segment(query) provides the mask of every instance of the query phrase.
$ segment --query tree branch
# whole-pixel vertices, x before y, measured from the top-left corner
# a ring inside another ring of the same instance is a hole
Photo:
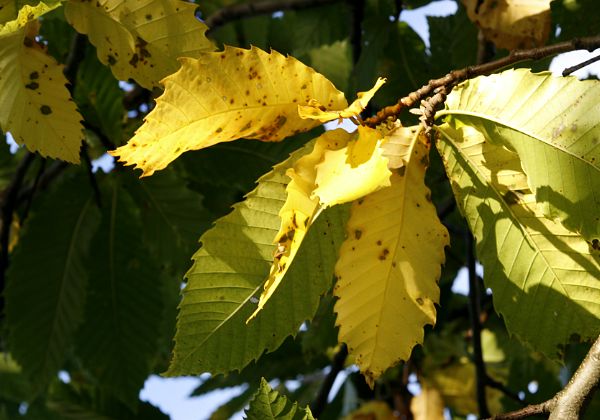
[[[567,76],[578,70],[579,70],[600,60],[600,55],[591,58],[583,62],[573,66],[567,68],[563,70],[562,75],[563,76]]]
[[[525,50],[517,50],[513,51],[507,56],[497,60],[453,71],[441,78],[431,80],[419,89],[400,99],[396,104],[384,108],[378,112],[376,116],[369,118],[363,122],[367,125],[373,127],[383,122],[389,118],[397,118],[401,111],[406,107],[410,107],[435,93],[437,88],[444,87],[449,91],[457,84],[468,79],[483,75],[487,75],[507,66],[515,64],[522,61],[531,60],[539,60],[554,55],[570,51],[584,49],[590,51],[600,47],[600,35],[595,37],[577,38],[564,42],[548,46]]]
[[[585,404],[591,397],[600,384],[600,335],[592,346],[581,364],[564,389],[556,394],[552,399],[540,404],[528,406],[522,409],[507,413],[494,416],[490,420],[509,420],[520,419],[539,414],[550,413],[549,420],[578,419],[581,417]]]
[[[277,11],[292,10],[297,10],[325,5],[335,3],[342,0],[288,0],[284,1],[270,0],[256,2],[239,4],[232,4],[221,9],[209,16],[205,21],[211,31],[230,22],[244,18],[265,14],[270,14]]]
[[[335,355],[332,362],[330,371],[325,378],[321,387],[314,401],[310,405],[310,410],[315,418],[319,417],[322,413],[326,406],[329,394],[337,376],[344,366],[348,354],[347,345],[342,344],[341,348]]]

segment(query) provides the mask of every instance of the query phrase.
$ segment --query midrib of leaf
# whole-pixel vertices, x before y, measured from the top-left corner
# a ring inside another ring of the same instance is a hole
[[[517,132],[537,141],[548,147],[560,150],[562,152],[584,163],[589,166],[593,166],[591,163],[577,155],[566,149],[561,144],[549,143],[543,139],[519,127],[512,126],[504,121],[488,115],[461,110],[443,110],[436,113],[436,119],[445,115],[453,116],[460,115],[471,117],[491,122],[504,127],[510,130]]]
[[[253,292],[246,297],[231,313],[225,318],[200,342],[196,346],[196,348],[201,346],[220,330],[222,326],[228,323],[232,317],[233,317],[241,310],[245,307],[246,303],[260,291],[264,284],[264,280],[254,288]],[[195,353],[195,349],[192,349],[189,353],[182,358],[183,362],[187,360]],[[284,200],[276,199],[278,198],[269,197],[269,200],[278,201],[283,204]],[[255,242],[258,244],[263,245],[274,245],[270,243],[268,244],[263,244],[259,242]],[[269,212],[262,210],[260,210],[267,213]],[[256,259],[259,261],[263,261],[264,260]],[[273,181],[268,181],[266,182],[270,183]],[[277,213],[269,213],[272,214],[279,214]],[[231,288],[233,286],[227,286]]]
[[[59,312],[59,307],[64,300],[65,286],[67,279],[68,268],[76,247],[75,248],[76,239],[82,226],[83,226],[82,222],[92,202],[91,198],[88,198],[77,220],[75,228],[72,233],[68,253],[65,262],[63,272],[61,279],[61,286],[59,294],[59,299],[57,299],[57,303],[50,331],[50,335],[53,336],[57,328],[57,315]],[[48,358],[45,358],[44,363],[44,371],[47,366]]]
[[[122,337],[119,319],[120,319],[116,295],[116,277],[114,259],[115,261],[115,242],[117,202],[117,193],[118,189],[115,185],[112,189],[111,203],[110,220],[109,245],[109,267],[110,277],[111,297],[112,315],[114,327],[116,330],[118,337]]]
[[[535,250],[535,255],[543,260],[545,264],[544,271],[550,270],[553,276],[551,284],[557,283],[564,292],[565,295],[570,298],[570,296],[567,291],[559,280],[559,276],[554,270],[551,264],[549,263],[544,254],[539,248],[527,230],[523,228],[514,212],[505,203],[499,190],[495,187],[493,183],[487,183],[487,190],[492,191],[497,201],[512,221],[512,227],[516,228],[522,233],[523,237],[519,245],[519,250],[522,246],[524,240]],[[471,168],[482,180],[486,180],[485,174],[481,173],[477,164],[471,160],[467,154],[462,153],[462,149],[457,147],[452,140],[442,133],[448,139],[448,143],[460,154],[465,161],[469,162]],[[515,254],[509,272],[515,264],[515,259],[519,257],[520,251]],[[526,273],[529,274],[535,258],[532,258]],[[503,234],[505,235],[501,243],[503,244],[510,229]],[[526,276],[523,285],[524,287],[527,283],[529,276]],[[482,220],[478,213],[476,224]],[[472,197],[470,193],[468,199]],[[537,294],[537,289],[535,293]]]

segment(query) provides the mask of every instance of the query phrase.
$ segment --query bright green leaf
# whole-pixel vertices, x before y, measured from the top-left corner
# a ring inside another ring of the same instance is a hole
[[[556,77],[548,73],[533,74],[524,69],[506,71],[501,74],[477,78],[464,83],[450,94],[446,103],[446,109],[437,115],[449,115],[463,124],[471,125],[483,133],[488,141],[501,145],[517,153],[524,171],[527,175],[529,185],[546,217],[560,220],[569,229],[579,233],[591,243],[600,240],[600,161],[600,119],[597,112],[600,81],[580,81],[573,77]]]
[[[576,337],[582,340],[595,338],[600,330],[600,261],[590,245],[577,234],[567,230],[559,223],[546,219],[536,205],[535,197],[527,188],[527,178],[520,168],[519,155],[491,141],[473,127],[446,124],[438,128],[442,134],[438,143],[457,201],[477,240],[477,253],[484,266],[486,285],[492,289],[495,308],[503,317],[509,331],[552,358],[560,353],[559,347]]]
[[[277,419],[286,420],[315,420],[309,408],[299,408],[297,403],[293,403],[284,396],[280,395],[277,391],[272,390],[267,381],[262,377],[259,390],[252,400],[248,409],[245,413],[245,419],[250,420],[273,420]]]

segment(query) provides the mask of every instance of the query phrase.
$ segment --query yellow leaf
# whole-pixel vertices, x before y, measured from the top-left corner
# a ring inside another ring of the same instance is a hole
[[[421,393],[411,399],[410,405],[410,409],[413,415],[414,420],[443,420],[444,416],[443,411],[445,406],[440,392],[436,388],[425,385],[421,387]]]
[[[391,184],[389,180],[391,173],[388,168],[388,159],[384,157],[381,147],[383,136],[376,130],[368,127],[358,126],[358,139],[350,142],[347,147],[337,150],[329,150],[325,151],[322,162],[317,165],[315,188],[312,194],[318,197],[321,203],[328,206],[352,201]]]
[[[143,176],[151,175],[154,171],[162,169],[184,152],[208,147],[217,143],[230,141],[241,138],[256,139],[264,141],[277,141],[296,133],[306,131],[316,126],[318,122],[303,120],[298,116],[297,105],[308,102],[313,97],[327,104],[331,108],[347,106],[345,98],[326,78],[292,57],[286,57],[274,51],[269,54],[257,48],[246,50],[227,46],[223,52],[203,54],[199,59],[183,58],[181,70],[163,80],[165,92],[157,101],[156,107],[146,118],[145,123],[127,145],[121,147],[111,153],[128,165],[135,165],[143,170]]]
[[[40,48],[34,39],[39,25],[35,18],[55,8],[58,4],[50,6],[40,2],[36,7],[24,6],[16,19],[0,27],[0,125],[2,130],[10,132],[18,144],[25,144],[29,150],[38,152],[42,155],[75,163],[79,161],[79,151],[83,137],[82,127],[80,123],[81,117],[76,108],[65,85],[67,81],[62,72],[62,66]]]
[[[409,357],[414,345],[423,341],[423,325],[435,323],[436,312],[434,305],[439,300],[439,289],[437,284],[444,259],[444,247],[449,244],[447,231],[439,221],[424,180],[429,147],[420,136],[407,136],[413,130],[398,130],[389,136],[388,143],[395,146],[394,154],[403,156],[404,164],[393,173],[390,187],[382,189],[354,202],[347,226],[348,237],[342,245],[336,268],[337,281],[333,293],[339,298],[335,306],[340,341],[347,343],[349,351],[370,385],[388,368]]]
[[[363,404],[356,410],[347,415],[343,420],[392,420],[397,418],[392,411],[388,404],[382,401],[378,401],[369,401]]]
[[[96,46],[99,60],[110,67],[116,78],[123,80],[134,79],[142,86],[149,89],[159,86],[158,82],[168,75],[174,73],[179,68],[178,57],[199,57],[202,52],[213,51],[215,46],[205,37],[206,25],[197,19],[194,13],[197,6],[188,2],[177,0],[100,0],[96,1],[70,0],[65,6],[65,16],[78,32],[88,35],[90,42]]]
[[[287,194],[286,201],[280,211],[281,227],[274,241],[277,246],[269,277],[265,283],[256,311],[251,315],[250,320],[261,310],[279,285],[293,260],[310,226],[322,210],[328,207],[350,201],[389,185],[390,172],[387,166],[387,158],[383,157],[379,146],[383,140],[377,130],[364,127],[356,133],[348,133],[341,129],[330,131],[317,138],[312,152],[298,160],[292,169],[288,170],[287,174],[291,180],[286,188]]]
[[[512,0],[494,1],[462,0],[466,8],[469,18],[482,29],[486,38],[493,42],[497,47],[511,50],[529,48],[544,45],[548,38],[551,25],[550,0]]]
[[[373,88],[366,92],[359,92],[357,95],[357,99],[349,106],[344,109],[338,110],[331,110],[331,106],[324,106],[322,102],[317,99],[313,99],[306,105],[298,105],[298,112],[301,117],[305,119],[315,119],[324,122],[330,121],[336,119],[340,119],[354,117],[358,116],[365,108],[376,92],[387,80],[383,78],[379,78]]]

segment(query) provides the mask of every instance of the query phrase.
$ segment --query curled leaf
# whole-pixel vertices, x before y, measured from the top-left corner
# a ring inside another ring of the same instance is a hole
[[[349,106],[341,110],[329,110],[316,99],[312,99],[307,105],[298,105],[298,113],[302,119],[314,119],[325,122],[337,119],[349,118],[358,116],[366,107],[379,88],[386,82],[386,78],[379,78],[373,88],[365,92],[359,92],[357,95],[357,99]]]

